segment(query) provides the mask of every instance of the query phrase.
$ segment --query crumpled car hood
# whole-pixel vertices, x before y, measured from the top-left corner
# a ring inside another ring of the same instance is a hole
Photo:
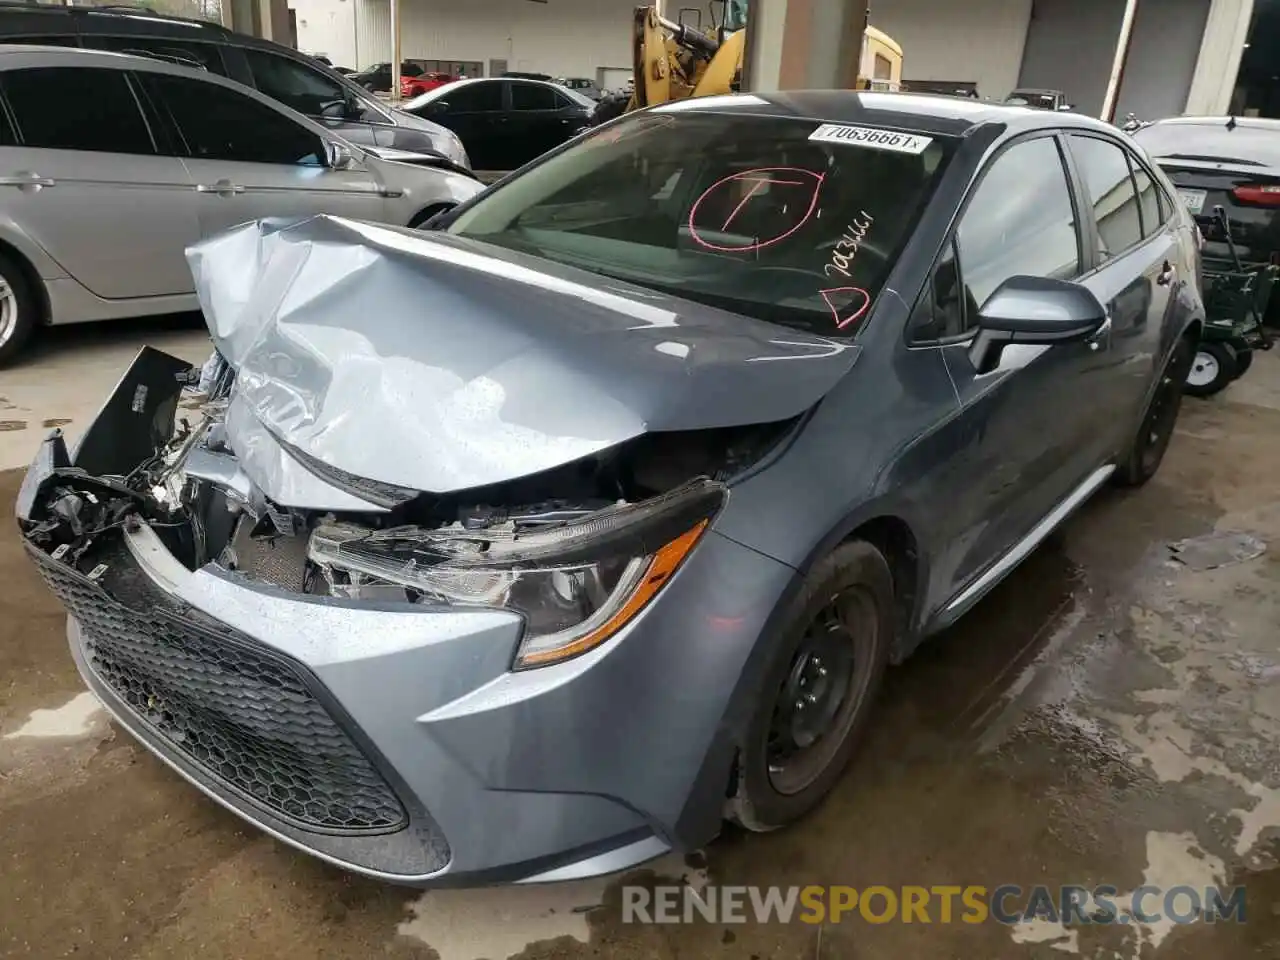
[[[235,397],[283,448],[359,477],[428,492],[444,493],[503,482],[572,462],[647,432],[726,427],[779,421],[797,415],[817,402],[856,361],[857,346],[790,330],[473,241],[322,216],[302,221],[267,220],[246,224],[187,249],[199,297],[216,346],[237,372]]]

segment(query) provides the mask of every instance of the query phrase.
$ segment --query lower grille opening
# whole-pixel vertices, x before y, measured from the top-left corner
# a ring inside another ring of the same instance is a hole
[[[85,659],[96,676],[171,748],[237,793],[303,829],[340,834],[396,831],[408,824],[407,814],[389,785],[311,691],[301,669],[228,628],[192,612],[169,609],[167,597],[150,587],[121,542],[92,559],[108,569],[95,581],[28,545],[47,583],[80,625]],[[128,607],[107,593],[126,599]]]

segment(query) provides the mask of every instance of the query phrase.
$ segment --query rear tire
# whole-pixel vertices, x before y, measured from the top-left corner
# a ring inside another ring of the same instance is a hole
[[[1219,392],[1233,381],[1237,367],[1237,355],[1235,349],[1228,343],[1220,341],[1202,341],[1197,345],[1192,365],[1186,381],[1185,392],[1193,396],[1202,397],[1211,396]]]
[[[765,832],[790,824],[813,810],[835,787],[850,761],[863,734],[887,665],[894,629],[894,586],[891,570],[883,555],[869,543],[854,540],[840,546],[811,570],[790,608],[741,746],[735,789],[727,804],[726,816],[750,831]]]
[[[1198,348],[1196,342],[1188,337],[1182,337],[1167,362],[1143,417],[1137,434],[1124,461],[1119,464],[1113,478],[1117,485],[1131,487],[1142,486],[1154,476],[1162,462],[1175,429],[1187,377]]]
[[[0,254],[0,367],[6,366],[21,354],[40,322],[40,312],[36,294],[28,280],[27,275],[11,257]]]

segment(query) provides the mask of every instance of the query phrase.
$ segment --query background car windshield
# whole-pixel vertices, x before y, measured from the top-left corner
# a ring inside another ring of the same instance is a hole
[[[1280,123],[1274,128],[1257,128],[1241,126],[1229,130],[1226,119],[1214,124],[1158,123],[1137,130],[1132,136],[1152,157],[1167,158],[1240,160],[1272,166],[1280,166]]]
[[[934,187],[950,148],[945,140],[889,131],[868,131],[869,140],[834,142],[823,134],[831,128],[809,120],[687,112],[640,114],[592,134],[484,198],[458,216],[448,231],[770,321],[828,335],[853,335],[873,301]]]

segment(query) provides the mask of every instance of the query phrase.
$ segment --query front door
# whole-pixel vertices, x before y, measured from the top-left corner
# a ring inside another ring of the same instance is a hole
[[[566,141],[585,124],[584,120],[570,111],[571,102],[550,84],[527,81],[512,81],[510,85],[511,95],[511,110],[505,165],[500,169],[515,169]]]
[[[348,170],[332,170],[328,165],[323,137],[261,100],[222,85],[191,78],[146,74],[147,89],[158,108],[166,111],[184,148],[184,161],[199,198],[199,222],[204,237],[247,221],[268,217],[296,217],[323,213],[379,221],[384,218],[386,200],[376,179],[359,164]]]
[[[195,196],[180,159],[160,155],[155,137],[139,106],[127,71],[77,67],[16,69],[3,74],[4,92],[17,124],[0,146],[0,204],[5,213],[76,280],[99,298],[118,299],[191,293],[193,283],[182,250],[199,236]]]
[[[980,307],[1003,282],[1018,275],[1078,279],[1087,267],[1080,248],[1082,232],[1058,141],[1050,135],[1015,142],[989,164],[969,201],[952,246],[937,267],[933,284],[942,310],[955,317],[947,329],[959,329],[959,335],[942,337],[943,353],[961,404],[965,438],[951,467],[957,490],[937,582],[953,597],[969,587],[1072,493],[1097,466],[1095,431],[1106,399],[1098,393],[1109,375],[1110,335],[1105,327],[1092,341],[1049,346],[1009,345],[976,365],[972,334]]]

